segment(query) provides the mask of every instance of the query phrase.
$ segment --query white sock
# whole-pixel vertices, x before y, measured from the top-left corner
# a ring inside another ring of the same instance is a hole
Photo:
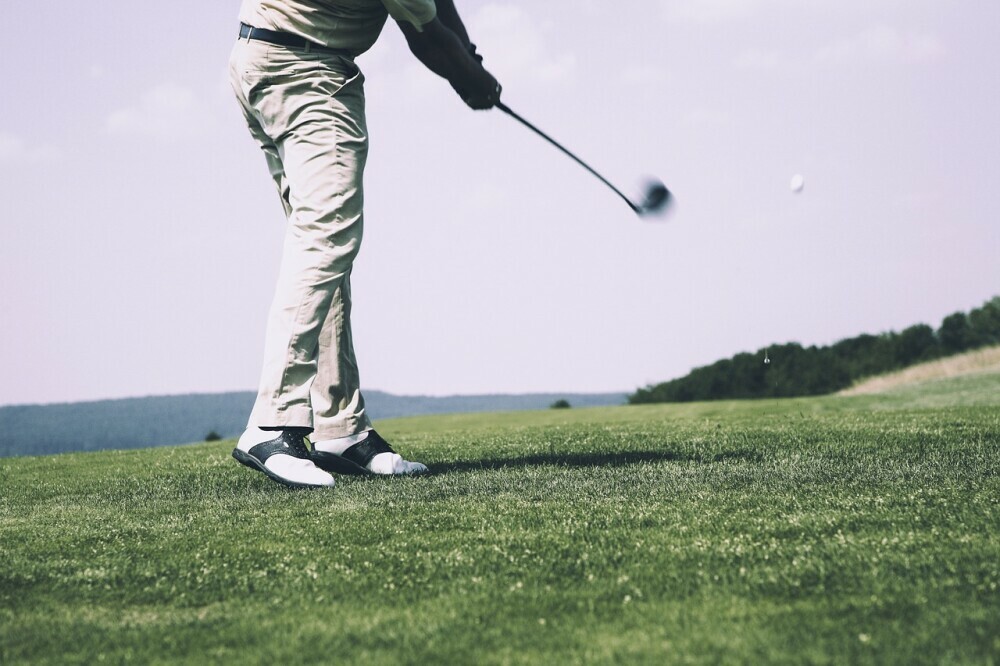
[[[255,426],[248,426],[238,441],[237,448],[247,453],[250,448],[260,443],[272,440],[279,436],[281,432],[273,431],[267,431]]]

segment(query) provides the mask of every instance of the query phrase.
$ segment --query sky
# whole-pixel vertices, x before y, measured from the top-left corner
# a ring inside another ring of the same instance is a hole
[[[627,193],[638,192],[646,177],[663,179],[678,200],[669,217],[647,222],[572,161],[498,111],[473,112],[410,55],[396,25],[388,24],[376,46],[357,60],[365,74],[370,137],[364,242],[353,273],[355,343],[364,387],[404,394],[631,391],[739,352],[789,341],[821,346],[852,335],[896,330],[976,307],[1000,292],[1000,46],[1000,4],[992,0],[550,0],[546,2],[457,0],[486,66],[504,86],[504,103],[569,147]],[[276,278],[285,221],[260,151],[250,138],[227,83],[227,58],[235,38],[239,3],[178,0],[166,8],[146,2],[48,3],[6,1],[0,140],[0,404],[50,403],[132,396],[255,389],[261,365],[265,322]],[[795,173],[806,178],[801,194],[788,188]]]

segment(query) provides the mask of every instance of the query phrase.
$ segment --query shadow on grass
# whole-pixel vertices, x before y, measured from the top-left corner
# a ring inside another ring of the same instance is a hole
[[[610,468],[639,464],[652,464],[664,462],[692,462],[702,464],[732,462],[760,462],[765,457],[757,450],[740,450],[711,453],[686,453],[662,451],[630,451],[615,453],[603,452],[581,453],[564,453],[552,452],[513,457],[486,458],[471,460],[460,460],[449,462],[428,462],[429,476],[476,471],[498,471],[547,466],[570,468]],[[262,475],[254,474],[252,479],[248,478],[248,483],[252,482],[257,489],[280,490],[296,493],[301,491],[266,481]],[[340,479],[350,478],[355,481],[375,483],[396,477],[373,475],[344,474],[333,472]]]
[[[708,455],[686,454],[668,451],[632,451],[616,453],[575,453],[563,454],[556,452],[513,457],[479,459],[429,464],[432,474],[444,474],[456,472],[487,470],[496,470],[542,466],[579,467],[618,467],[636,464],[683,461],[684,462],[714,463],[732,460],[758,462],[764,457],[758,452],[747,450],[721,452]]]

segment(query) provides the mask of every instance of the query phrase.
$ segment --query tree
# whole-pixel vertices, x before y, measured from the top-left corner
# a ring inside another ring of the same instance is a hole
[[[639,389],[627,398],[630,404],[813,395],[835,392],[862,378],[880,374],[923,361],[989,344],[1000,344],[1000,297],[995,297],[967,315],[958,312],[946,317],[937,333],[927,324],[912,325],[900,333],[888,332],[877,335],[865,334],[841,340],[828,347],[803,347],[796,343],[768,346],[770,364],[764,364],[762,350],[755,354],[742,353],[693,370],[684,377]]]
[[[896,359],[900,366],[905,366],[938,356],[938,341],[932,328],[924,323],[909,327],[901,332],[896,341]]]
[[[947,354],[957,353],[970,348],[973,344],[972,330],[967,316],[961,312],[956,312],[944,318],[938,334],[942,350]]]
[[[551,409],[567,409],[571,408],[571,404],[567,400],[563,399],[559,399],[552,403],[550,406]]]
[[[973,341],[976,346],[989,345],[1000,343],[1000,295],[985,303],[979,308],[973,309],[969,314],[969,320]]]
[[[205,437],[204,441],[209,442],[219,441],[223,438],[214,430],[211,430]]]

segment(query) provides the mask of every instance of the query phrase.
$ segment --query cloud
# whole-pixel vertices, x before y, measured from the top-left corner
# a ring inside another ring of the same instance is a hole
[[[663,68],[658,67],[645,63],[633,63],[624,64],[620,70],[620,77],[623,82],[630,85],[646,86],[654,84],[663,83],[668,78]]]
[[[469,22],[469,31],[485,58],[484,65],[502,81],[507,77],[521,81],[533,80],[543,82],[549,82],[571,78],[576,70],[576,56],[570,52],[553,53],[549,45],[555,41],[549,38],[550,26],[542,24],[532,19],[522,6],[502,3],[487,3],[473,14]]]
[[[909,213],[916,213],[925,212],[929,209],[943,202],[944,198],[940,191],[926,191],[912,192],[899,195],[892,200],[892,204],[894,208],[905,211]]]
[[[0,131],[0,165],[14,165],[19,166],[43,164],[51,164],[59,161],[62,157],[62,152],[52,144],[46,143],[32,143],[19,136],[12,133]]]
[[[773,69],[782,64],[782,58],[779,52],[775,51],[765,51],[757,49],[750,49],[738,55],[734,60],[734,64],[738,69],[749,70],[766,70]]]
[[[0,163],[5,163],[19,161],[25,153],[25,142],[21,137],[5,132],[0,132]]]
[[[826,64],[855,64],[873,62],[904,64],[914,64],[938,60],[946,54],[946,49],[942,41],[937,37],[928,33],[904,32],[892,27],[884,26],[877,26],[868,29],[854,37],[842,40],[824,47],[817,52],[815,58],[816,62]]]
[[[772,50],[750,49],[741,53],[732,62],[737,69],[762,71],[769,70],[796,70],[818,66],[852,66],[869,64],[911,65],[935,61],[945,56],[948,52],[941,39],[932,34],[913,31],[905,31],[885,26],[875,26],[867,29],[852,37],[842,39],[819,48],[812,53],[797,56]]]
[[[106,118],[105,129],[109,134],[122,136],[141,136],[169,140],[201,135],[208,129],[212,122],[212,117],[192,90],[172,83],[163,83],[144,93],[136,104],[116,110]]]
[[[730,112],[717,109],[697,108],[684,113],[682,121],[691,128],[713,130],[729,129],[735,126],[735,120]]]
[[[663,15],[667,20],[706,23],[741,19],[753,14],[764,4],[762,0],[661,0],[661,7]]]

